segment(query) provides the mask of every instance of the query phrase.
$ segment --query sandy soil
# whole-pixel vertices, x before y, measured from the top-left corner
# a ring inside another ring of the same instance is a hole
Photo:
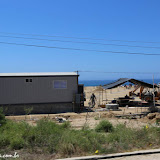
[[[119,119],[114,116],[117,115],[121,115],[129,113],[140,113],[141,111],[145,111],[147,110],[147,106],[146,108],[138,108],[140,109],[132,108],[132,107],[127,109],[125,108],[121,108],[120,107],[121,111],[109,111],[97,112],[79,113],[81,114],[73,113],[67,113],[43,115],[31,115],[23,116],[25,115],[19,116],[7,116],[8,119],[11,119],[15,121],[20,121],[24,120],[28,122],[28,123],[32,125],[36,125],[37,121],[43,118],[48,118],[58,123],[56,120],[56,117],[61,117],[65,118],[69,121],[70,121],[73,128],[77,129],[81,129],[84,125],[88,125],[90,128],[94,128],[99,122],[100,120],[105,119],[109,120],[113,125],[119,124],[122,123],[129,127],[138,128],[147,125],[155,125],[151,123],[151,120],[145,118],[139,119]]]
[[[28,123],[32,125],[36,125],[37,121],[43,118],[49,118],[49,119],[58,123],[56,120],[56,117],[61,117],[65,118],[69,121],[71,122],[72,127],[76,129],[80,129],[85,125],[89,126],[90,128],[94,128],[99,122],[100,120],[105,119],[109,120],[113,125],[119,124],[120,123],[124,124],[128,127],[135,128],[137,128],[148,125],[148,126],[153,125],[155,125],[155,121],[146,117],[137,119],[119,119],[114,116],[119,115],[121,115],[133,113],[137,113],[146,112],[148,109],[148,107],[142,107],[144,108],[138,107],[130,107],[128,108],[124,107],[120,107],[120,111],[99,111],[98,105],[101,104],[105,104],[116,98],[125,96],[127,94],[132,90],[134,90],[134,88],[128,89],[121,87],[103,92],[103,97],[102,95],[102,91],[99,91],[98,87],[85,87],[86,101],[84,106],[88,106],[88,104],[91,94],[94,92],[97,98],[96,105],[94,109],[95,112],[88,112],[78,114],[76,113],[70,113],[52,114],[30,115],[24,116],[26,115],[18,116],[5,116],[9,119],[16,121],[20,121],[24,120],[28,122]],[[152,155],[144,155],[128,157],[114,158],[116,160],[152,160],[159,160],[160,158],[160,154],[154,154]],[[44,155],[42,156],[38,154],[36,155],[29,155],[28,153],[26,156],[24,151],[20,152],[21,157],[25,157],[26,160],[35,158],[35,156],[37,160],[46,159],[55,159],[55,155]],[[136,101],[140,101],[140,99],[136,97]]]
[[[97,107],[99,104],[103,104],[111,102],[111,100],[113,100],[119,97],[124,97],[124,96],[129,94],[129,92],[134,90],[136,88],[132,87],[127,89],[124,87],[118,87],[113,89],[102,91],[102,89],[98,86],[94,86],[96,87],[85,87],[84,89],[86,96],[86,100],[85,105],[88,106],[88,103],[90,99],[91,94],[94,93],[97,99],[96,104]],[[137,96],[135,100],[139,100],[140,102],[140,100]],[[138,89],[135,93],[139,92],[139,91]]]
[[[114,89],[103,92],[103,97],[102,95],[102,91],[99,91],[99,87],[85,87],[84,90],[86,95],[86,99],[85,106],[88,106],[88,103],[90,99],[91,93],[95,93],[97,99],[95,108],[93,109],[97,112],[80,113],[80,114],[75,113],[71,113],[51,114],[47,115],[47,114],[36,115],[18,116],[7,116],[8,119],[11,119],[17,121],[26,120],[29,124],[34,125],[36,125],[36,123],[39,119],[44,118],[48,118],[54,121],[55,121],[56,117],[61,117],[65,118],[69,121],[71,122],[72,127],[78,129],[82,128],[85,124],[89,126],[90,128],[94,128],[99,122],[102,119],[107,119],[114,125],[121,123],[126,124],[126,126],[135,128],[140,127],[147,125],[154,125],[151,120],[147,119],[148,118],[134,119],[119,119],[114,116],[117,115],[121,115],[133,113],[137,113],[146,112],[148,109],[148,107],[128,107],[130,108],[122,107],[121,106],[120,111],[97,111],[99,103],[100,104],[105,104],[116,98],[125,96],[127,94],[132,90],[134,90],[134,87],[130,88],[132,89],[127,89],[123,87],[119,87]],[[137,96],[136,99],[137,100],[141,101],[140,100]]]

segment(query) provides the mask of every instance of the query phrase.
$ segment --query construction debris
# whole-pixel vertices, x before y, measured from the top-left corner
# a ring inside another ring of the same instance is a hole
[[[56,121],[58,121],[60,123],[66,122],[67,121],[66,118],[60,117],[55,117]]]
[[[160,121],[160,113],[156,112],[154,113],[150,113],[145,117],[141,120],[144,122],[146,122],[155,123],[159,125]]]
[[[149,113],[147,116],[148,119],[152,119],[156,117],[156,113]]]

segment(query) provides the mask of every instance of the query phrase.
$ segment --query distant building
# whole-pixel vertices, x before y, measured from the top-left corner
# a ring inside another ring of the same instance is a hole
[[[0,105],[8,109],[5,109],[7,114],[25,114],[25,108],[29,107],[33,108],[32,113],[51,113],[70,112],[75,111],[75,98],[78,93],[78,74],[75,72],[56,72],[51,73],[0,73]]]

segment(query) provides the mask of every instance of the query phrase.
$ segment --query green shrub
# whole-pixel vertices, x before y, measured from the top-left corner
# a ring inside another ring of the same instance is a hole
[[[69,122],[61,124],[57,124],[53,122],[48,119],[43,119],[38,122],[36,126],[32,126],[25,122],[24,121],[20,122],[16,122],[9,120],[6,121],[6,124],[0,127],[0,150],[4,149],[8,151],[9,150],[15,150],[23,149],[37,153],[37,151],[42,153],[54,153],[61,156],[66,157],[82,155],[87,155],[94,154],[97,149],[100,153],[98,154],[120,152],[137,149],[142,149],[149,148],[147,149],[158,147],[160,143],[160,128],[156,127],[140,128],[135,129],[131,128],[127,128],[125,125],[121,124],[117,125],[113,128],[112,124],[106,120],[101,121],[96,127],[95,129],[90,129],[85,126],[80,130],[76,130],[71,127]]]
[[[103,121],[99,121],[101,122],[96,126],[95,131],[98,132],[112,132],[114,128],[113,127],[113,126],[110,122],[106,120],[101,120]]]
[[[119,152],[130,149],[132,148],[134,143],[135,143],[136,135],[134,130],[130,128],[128,128],[124,125],[122,124],[118,124],[114,129],[114,131],[107,136],[107,141],[115,147],[113,148],[117,148],[115,149],[119,150]]]
[[[25,139],[23,139],[19,137],[20,138],[15,138],[10,141],[10,145],[11,149],[20,149],[24,147],[24,142],[25,144],[24,140]]]
[[[75,154],[79,154],[88,153],[92,154],[97,150],[102,150],[103,146],[103,145],[106,141],[105,140],[105,135],[94,132],[96,131],[88,130],[66,130],[62,136],[60,140],[58,147],[57,145],[58,151],[59,153],[64,156],[68,155],[71,156]]]
[[[100,120],[101,119],[97,116],[93,118],[96,120]]]
[[[82,130],[90,130],[89,125],[86,123],[82,126]]]
[[[10,145],[10,142],[7,136],[3,134],[0,134],[0,149],[1,149],[6,146]]]
[[[63,123],[62,122],[61,127],[65,129],[69,129],[71,126],[70,121],[69,123],[68,121]]]

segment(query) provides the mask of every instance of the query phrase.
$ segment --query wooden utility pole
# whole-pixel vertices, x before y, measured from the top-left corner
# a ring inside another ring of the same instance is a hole
[[[78,84],[78,79],[79,73],[77,69],[76,73],[77,71],[77,86]]]
[[[155,108],[155,96],[154,91],[155,93],[154,84],[154,73],[153,76],[153,103]]]

